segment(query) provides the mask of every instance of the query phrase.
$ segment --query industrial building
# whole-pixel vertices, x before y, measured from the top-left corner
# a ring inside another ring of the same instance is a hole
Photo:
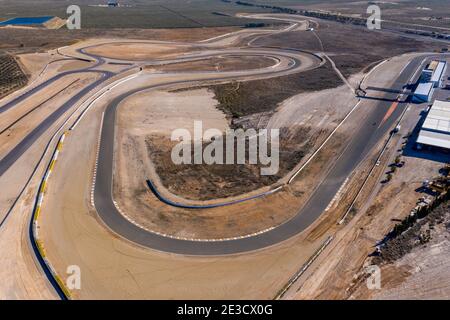
[[[433,74],[433,70],[427,69],[427,68],[422,71],[420,81],[422,83],[426,82],[430,82],[431,79]]]
[[[445,61],[433,60],[428,64],[426,68],[422,70],[421,76],[417,87],[413,95],[413,101],[418,103],[431,102],[435,87],[436,88],[444,87],[444,83],[447,69],[447,62]]]
[[[417,146],[420,150],[424,146],[430,146],[439,148],[444,149],[450,149],[450,102],[436,100],[429,110],[425,120],[422,126],[418,136],[417,142]]]
[[[432,98],[434,91],[434,86],[432,82],[427,82],[423,83],[419,83],[419,84],[416,89],[413,96],[413,101],[419,103],[430,102]]]
[[[447,67],[447,63],[444,61],[439,61],[439,62],[432,76],[430,81],[433,83],[435,88],[440,87],[442,87],[444,80],[446,72]]]
[[[424,83],[425,82],[431,82],[435,88],[440,87],[442,87],[446,72],[447,68],[447,62],[445,61],[441,61],[435,60],[431,62],[430,62],[428,66],[423,70],[421,75],[420,82]]]

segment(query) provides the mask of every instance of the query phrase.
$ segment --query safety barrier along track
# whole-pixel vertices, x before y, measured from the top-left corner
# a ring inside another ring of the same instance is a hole
[[[61,136],[54,151],[43,178],[40,184],[32,214],[32,222],[30,225],[30,237],[33,249],[40,264],[49,280],[61,298],[66,300],[71,298],[71,294],[66,285],[46,257],[46,254],[44,246],[42,242],[39,238],[39,218],[41,213],[41,209],[48,183],[49,178],[53,170],[64,142],[67,132],[66,130]]]
[[[71,295],[70,291],[47,259],[45,249],[43,244],[39,237],[39,227],[38,220],[40,216],[42,208],[42,204],[47,187],[49,178],[54,168],[66,137],[78,124],[86,113],[92,106],[99,99],[109,90],[122,83],[137,76],[133,74],[125,78],[117,80],[100,91],[93,99],[89,98],[84,101],[69,117],[64,123],[61,128],[64,127],[72,116],[81,108],[82,111],[70,128],[61,135],[54,151],[50,162],[48,165],[40,184],[33,209],[29,231],[29,236],[31,241],[31,245],[35,253],[35,255],[48,279],[56,291],[60,298],[66,300],[71,299]],[[57,137],[58,133],[57,132],[52,140]],[[48,149],[50,146],[50,142],[47,147]]]
[[[149,179],[147,179],[147,184],[149,188],[152,192],[159,200],[168,205],[180,208],[191,209],[205,209],[221,207],[227,206],[240,203],[259,198],[272,194],[282,189],[284,186],[278,186],[277,188],[267,191],[251,196],[240,199],[236,199],[236,200],[218,203],[199,205],[184,204],[182,203],[173,201],[163,196],[158,190],[155,184]]]

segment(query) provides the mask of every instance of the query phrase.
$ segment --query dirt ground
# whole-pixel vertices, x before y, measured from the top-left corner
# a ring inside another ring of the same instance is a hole
[[[161,71],[222,71],[233,71],[242,70],[257,69],[269,67],[275,64],[273,59],[262,57],[248,57],[243,56],[239,57],[226,57],[214,58],[198,61],[177,63],[159,66],[148,66],[145,68]]]
[[[81,90],[85,85],[94,81],[97,76],[90,74],[78,74],[69,76],[52,86],[34,98],[26,100],[15,107],[10,109],[3,113],[0,122],[0,155],[4,154],[9,150],[28,134],[36,125],[40,123],[53,112],[70,96]]]
[[[202,49],[191,46],[188,46],[168,44],[157,44],[135,43],[114,43],[110,44],[106,44],[93,47],[86,49],[87,53],[95,54],[101,56],[115,59],[134,60],[139,60],[162,59],[185,53],[191,52]]]
[[[450,284],[449,280],[450,256],[449,225],[450,227],[449,212],[448,206],[443,209],[447,213],[443,221],[433,225],[428,225],[421,229],[423,233],[431,229],[431,240],[424,245],[416,247],[411,252],[392,264],[383,265],[381,269],[382,285],[382,290],[370,295],[371,299],[447,299],[450,295]],[[405,275],[398,280],[398,274]]]
[[[146,228],[179,236],[186,236],[203,238],[218,237],[228,237],[251,233],[283,222],[297,212],[286,205],[289,198],[299,207],[306,200],[319,176],[323,176],[327,172],[322,168],[330,164],[328,160],[340,149],[347,137],[345,134],[338,135],[334,141],[335,147],[318,156],[317,164],[299,178],[302,184],[293,186],[277,200],[271,200],[271,205],[267,206],[264,199],[226,209],[218,209],[192,212],[162,205],[149,190],[145,180],[151,177],[160,192],[171,199],[189,203],[189,199],[205,200],[217,197],[239,198],[240,194],[251,195],[266,189],[274,180],[252,179],[253,171],[244,174],[235,168],[229,172],[216,172],[218,175],[211,175],[214,169],[201,167],[169,170],[167,158],[170,154],[170,135],[173,129],[185,128],[192,132],[194,120],[203,120],[203,129],[216,128],[224,132],[229,126],[225,115],[215,108],[217,102],[213,98],[212,92],[205,89],[188,90],[184,89],[170,92],[158,91],[150,91],[128,98],[118,111],[118,136],[120,143],[117,148],[114,195],[121,209]],[[356,100],[344,85],[333,89],[299,94],[289,99],[278,108],[273,117],[272,126],[285,124],[291,128],[285,138],[287,149],[282,156],[282,171],[275,181],[284,176],[297,165],[301,165],[307,158],[355,104]],[[149,145],[149,137],[158,141]],[[164,144],[160,144],[162,137],[168,141]],[[269,207],[281,208],[275,211]],[[206,198],[198,196],[206,194]],[[337,100],[336,96],[343,98]],[[217,202],[221,199],[209,202]]]
[[[301,235],[276,247],[250,254],[219,257],[189,257],[178,255],[166,254],[140,248],[111,234],[98,220],[89,203],[90,188],[101,109],[96,109],[95,114],[96,121],[82,121],[77,130],[73,131],[64,146],[64,161],[59,162],[54,172],[52,183],[46,196],[46,214],[42,216],[42,225],[41,232],[49,258],[59,273],[65,278],[67,265],[79,265],[82,271],[82,289],[73,292],[75,298],[87,299],[106,298],[173,299],[187,297],[194,298],[256,298],[271,299],[292,273],[298,269],[323,239],[307,240]],[[244,214],[245,210],[239,211]]]
[[[194,120],[201,120],[204,130],[215,128],[224,131],[229,128],[228,123],[224,114],[215,108],[216,104],[213,94],[205,89],[189,90],[190,91],[168,92],[161,90],[151,90],[136,94],[126,99],[119,112],[119,126],[129,126],[133,134],[137,135],[148,134],[161,134],[169,136],[176,129],[181,128],[185,128],[193,132]]]
[[[263,112],[270,112],[276,109],[279,104],[288,98],[301,92],[316,91],[322,90],[339,86],[342,82],[334,72],[330,66],[327,64],[319,68],[303,72],[302,73],[267,79],[258,80],[240,83],[233,83],[213,86],[209,87],[214,91],[216,99],[220,102],[218,108],[234,118],[237,118]]]
[[[115,197],[121,208],[128,214],[148,228],[154,230],[162,230],[180,235],[201,237],[228,236],[244,233],[251,233],[269,226],[277,221],[281,222],[286,218],[286,214],[281,214],[271,209],[262,210],[268,206],[262,203],[256,206],[252,203],[238,206],[229,213],[223,209],[208,210],[204,212],[197,210],[195,216],[189,211],[164,206],[151,193],[147,186],[145,181],[147,177],[152,177],[159,189],[164,191],[163,184],[159,180],[153,168],[154,156],[149,156],[146,141],[148,136],[153,134],[164,135],[167,140],[174,128],[186,128],[192,131],[193,120],[203,120],[203,128],[215,127],[221,130],[226,130],[228,125],[224,114],[214,108],[214,100],[204,100],[211,99],[212,94],[205,89],[172,93],[155,91],[147,94],[140,94],[130,98],[119,112],[118,133],[121,143],[118,148],[116,160],[118,169],[115,176]],[[243,221],[258,221],[247,227],[242,227]],[[274,206],[285,206],[286,197],[281,197],[279,204]],[[183,114],[192,116],[180,118],[179,107],[183,107]],[[295,212],[291,210],[278,210],[282,212]],[[139,101],[151,101],[140,105]],[[189,188],[185,184],[182,188]],[[207,221],[208,228],[204,228]],[[173,109],[173,113],[167,111]],[[200,104],[195,102],[204,101]]]
[[[55,58],[51,54],[46,52],[47,53],[33,53],[18,55],[17,59],[21,65],[22,68],[26,74],[34,79],[44,68],[46,64],[53,60]]]
[[[358,28],[329,21],[321,21],[320,26],[315,32],[322,42],[324,50],[335,62],[340,71],[347,77],[362,70],[374,62],[380,61],[389,57],[396,56],[410,52],[431,52],[442,47],[442,44],[435,42],[421,41],[395,34],[371,32],[364,28]],[[313,32],[303,32],[299,31],[266,36],[255,41],[253,45],[282,46],[288,42],[290,47],[295,48],[314,51],[321,51],[321,45],[317,38]]]
[[[363,276],[364,272],[362,267],[370,253],[374,251],[376,243],[393,227],[398,219],[403,219],[415,205],[417,200],[422,195],[416,191],[425,179],[436,176],[443,165],[441,161],[432,161],[414,156],[402,155],[401,159],[406,163],[395,172],[391,181],[387,183],[380,183],[386,178],[386,172],[390,171],[388,165],[392,163],[400,152],[404,137],[416,124],[421,108],[411,108],[407,114],[402,125],[402,131],[390,144],[373,175],[361,196],[355,205],[355,210],[348,215],[350,220],[342,229],[338,230],[332,243],[323,253],[316,266],[301,283],[295,292],[293,290],[291,298],[300,299],[333,299],[366,298],[368,293]],[[406,268],[399,268],[400,277],[387,277],[386,281],[390,281],[393,286],[407,277],[408,273]],[[349,184],[349,188],[357,188],[361,185],[361,181]],[[361,167],[360,171],[368,171],[368,167]],[[337,206],[341,206],[346,199],[342,199]],[[372,203],[369,207],[364,203]]]
[[[357,281],[352,288],[352,298],[361,299],[446,299],[450,293],[450,286],[448,274],[450,244],[448,240],[450,221],[448,200],[436,208],[425,217],[416,221],[411,228],[394,238],[388,239],[386,245],[382,247],[381,255],[377,255],[367,259],[366,264],[373,264],[380,267],[381,283],[381,288],[377,290],[368,290],[363,281]]]
[[[16,53],[29,53],[42,52],[59,47],[70,45],[89,38],[129,38],[131,33],[133,39],[151,40],[164,40],[183,41],[187,42],[201,40],[242,29],[238,27],[216,27],[214,28],[196,28],[194,33],[192,28],[164,29],[91,29],[69,30],[64,28],[56,30],[6,28],[0,28],[0,50],[7,50]]]
[[[263,187],[272,185],[285,176],[301,161],[303,157],[313,149],[322,136],[328,136],[329,131],[321,131],[314,135],[310,135],[311,127],[307,125],[300,127],[285,127],[280,130],[279,142],[278,146],[279,150],[279,162],[276,173],[272,175],[262,175],[261,169],[270,166],[259,163],[255,164],[249,164],[249,147],[247,142],[245,146],[245,164],[229,164],[224,166],[220,164],[174,164],[171,158],[172,150],[177,143],[170,141],[169,137],[159,136],[148,136],[145,141],[147,148],[147,157],[149,157],[162,184],[169,192],[186,199],[197,200],[203,200],[222,199],[241,195]],[[226,146],[227,133],[223,133],[224,154],[221,162],[226,163],[226,155],[229,150]],[[191,147],[191,159],[195,158],[194,145],[189,143]],[[208,148],[209,143],[204,141],[202,145],[202,151]],[[233,149],[235,158],[238,145],[235,141]],[[270,143],[267,149],[271,150]]]

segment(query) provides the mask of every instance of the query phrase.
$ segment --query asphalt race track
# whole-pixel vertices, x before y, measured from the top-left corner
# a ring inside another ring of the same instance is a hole
[[[387,133],[406,107],[406,102],[401,102],[389,117],[383,121],[393,102],[397,100],[398,94],[389,92],[385,93],[384,98],[379,100],[375,108],[368,108],[367,114],[343,152],[335,162],[325,179],[321,182],[308,201],[292,219],[277,227],[256,235],[224,241],[204,241],[181,239],[150,232],[135,225],[125,218],[115,206],[112,195],[114,134],[116,111],[122,101],[128,97],[141,91],[182,84],[194,85],[201,81],[208,81],[263,78],[286,75],[316,68],[323,64],[324,60],[312,53],[284,49],[256,47],[252,48],[212,49],[200,53],[186,54],[174,59],[146,61],[151,64],[161,64],[204,59],[216,56],[239,56],[250,55],[270,57],[279,62],[275,65],[267,68],[241,71],[217,72],[197,72],[198,78],[192,79],[172,81],[157,85],[137,88],[116,97],[108,104],[105,110],[101,132],[97,172],[94,189],[94,205],[100,217],[109,229],[128,240],[151,249],[178,254],[195,255],[222,255],[239,253],[256,250],[277,244],[299,234],[314,222],[324,211],[344,181],[377,143],[386,137]],[[127,64],[137,66],[136,61],[115,60],[87,53],[87,48],[78,49],[79,53],[87,56],[95,62],[91,67],[62,73],[42,83],[0,107],[0,113],[9,109],[66,75],[75,73],[92,72],[100,73],[102,77],[84,88],[54,111],[28,134],[0,160],[0,175],[7,171],[41,135],[87,94],[117,73],[93,69],[107,63]],[[413,59],[397,78],[391,89],[395,91],[402,91],[405,85],[417,81],[411,78],[427,56],[423,55]],[[360,108],[365,108],[365,98],[361,98]]]
[[[278,243],[288,239],[300,233],[310,225],[321,215],[344,181],[368,153],[375,144],[385,137],[390,127],[399,116],[407,104],[401,102],[392,115],[386,122],[380,125],[387,111],[398,96],[393,93],[387,93],[384,97],[360,125],[358,130],[325,179],[316,190],[304,207],[289,221],[271,230],[257,235],[239,239],[220,241],[200,241],[180,239],[150,232],[140,228],[129,221],[119,212],[113,202],[112,195],[112,160],[114,140],[114,127],[116,110],[120,102],[127,97],[144,89],[140,89],[120,96],[109,104],[104,115],[97,174],[94,195],[95,206],[99,215],[107,226],[114,232],[127,239],[149,248],[166,252],[191,255],[219,255],[239,253],[261,249]],[[416,57],[402,72],[391,89],[401,91],[423,61],[425,57]],[[178,82],[165,84],[167,85],[179,84]],[[363,102],[361,107],[365,107]]]

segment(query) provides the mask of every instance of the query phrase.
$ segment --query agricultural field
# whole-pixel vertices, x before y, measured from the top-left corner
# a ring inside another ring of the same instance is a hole
[[[244,20],[234,17],[236,13],[254,12],[258,13],[272,12],[272,9],[259,7],[265,5],[289,8],[297,10],[323,10],[329,12],[340,13],[357,17],[363,17],[367,16],[366,10],[369,4],[376,4],[382,9],[382,19],[411,24],[448,28],[450,11],[448,4],[443,0],[420,1],[422,0],[391,1],[387,2],[377,1],[337,0],[338,1],[304,0],[300,1],[292,0],[275,1],[271,0],[248,0],[244,1],[220,0],[170,0],[136,1],[126,0],[120,1],[120,7],[110,8],[106,6],[107,0],[94,2],[87,0],[79,0],[76,4],[80,6],[82,14],[82,28],[189,28],[200,27],[235,26],[241,26],[258,20]],[[57,16],[64,19],[67,15],[66,11],[68,3],[54,0],[41,0],[38,5],[31,0],[4,0],[2,4],[2,10],[0,14],[0,21],[20,16]]]
[[[128,0],[120,1],[120,7],[110,8],[105,6],[107,0],[95,2],[84,0],[80,0],[75,3],[81,7],[81,19],[82,28],[100,28],[104,29],[115,28],[184,28],[230,26],[242,26],[253,21],[249,19],[240,19],[233,16],[239,12],[269,12],[271,11],[259,8],[247,8],[218,0],[198,0],[186,1],[167,0],[145,1],[141,0],[133,1]],[[53,0],[41,0],[37,6],[35,1],[27,0],[6,0],[1,3],[0,21],[20,16],[57,16],[64,19],[67,15],[66,10],[69,3]]]
[[[329,12],[336,12],[357,17],[367,17],[366,10],[370,4],[378,5],[382,12],[382,19],[387,20],[411,24],[417,24],[438,27],[449,28],[450,20],[450,7],[447,0],[403,0],[381,1],[336,0],[332,1],[314,0],[304,0],[300,1],[292,0],[283,0],[279,1],[269,0],[247,0],[243,2],[259,5],[271,5],[290,8],[298,10],[300,9],[313,10],[323,10]]]
[[[0,98],[1,98],[18,89],[24,86],[27,82],[27,76],[23,72],[18,64],[12,56],[5,54],[0,54]]]

